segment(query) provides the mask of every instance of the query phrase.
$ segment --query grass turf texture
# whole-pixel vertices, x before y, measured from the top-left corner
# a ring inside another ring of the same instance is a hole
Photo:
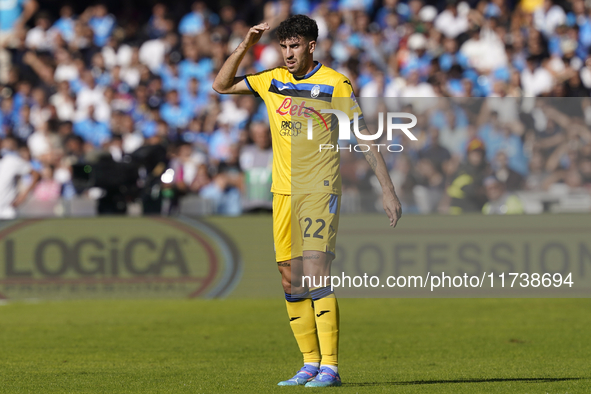
[[[289,378],[301,366],[300,356],[290,330],[282,299],[167,301],[74,301],[32,304],[13,303],[0,306],[0,393],[227,393],[308,392],[313,389],[298,387],[276,387],[276,382]],[[591,393],[591,329],[590,299],[344,299],[340,301],[342,320],[340,371],[345,385],[337,390],[344,393]]]

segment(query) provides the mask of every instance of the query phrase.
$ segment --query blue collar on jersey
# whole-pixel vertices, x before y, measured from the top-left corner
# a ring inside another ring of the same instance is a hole
[[[313,61],[316,65],[313,70],[303,76],[299,77],[294,75],[294,79],[299,80],[307,79],[308,78],[312,76],[319,70],[322,65],[322,64],[317,61]]]

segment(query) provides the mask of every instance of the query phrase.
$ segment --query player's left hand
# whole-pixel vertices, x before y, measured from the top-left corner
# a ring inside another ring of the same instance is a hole
[[[388,216],[390,220],[390,226],[394,228],[397,224],[398,221],[402,215],[401,203],[395,194],[389,193],[383,193],[383,207]]]

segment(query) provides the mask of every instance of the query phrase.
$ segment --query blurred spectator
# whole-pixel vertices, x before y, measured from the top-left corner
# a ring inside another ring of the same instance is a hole
[[[240,192],[233,181],[232,176],[225,172],[220,172],[213,178],[212,182],[202,188],[200,194],[203,198],[211,200],[214,202],[215,212],[217,214],[233,216],[237,216],[242,212]]]
[[[502,214],[523,214],[524,212],[522,204],[519,198],[513,194],[506,191],[504,183],[500,181],[493,176],[486,178],[484,184],[488,201],[483,205],[482,212],[487,215]]]
[[[111,132],[107,123],[98,121],[95,117],[95,113],[94,106],[90,105],[87,110],[87,116],[82,120],[74,124],[74,132],[81,137],[87,142],[97,147],[100,147],[109,140],[111,136]]]
[[[544,159],[542,153],[537,152],[532,155],[530,160],[529,167],[529,173],[525,181],[525,189],[532,191],[541,191],[547,188],[546,180],[548,179],[549,173],[545,169],[545,164]]]
[[[187,126],[191,117],[190,112],[185,108],[181,107],[179,97],[178,90],[170,90],[166,95],[166,102],[161,106],[160,113],[161,118],[170,126],[179,128],[183,128]]]
[[[507,191],[512,192],[523,188],[524,180],[522,175],[515,171],[511,169],[508,165],[508,159],[507,154],[501,150],[497,152],[497,153],[493,162],[493,173],[496,180],[502,184],[502,185]]]
[[[166,55],[172,48],[176,46],[178,42],[178,38],[174,32],[168,32],[165,36],[147,41],[143,43],[139,50],[139,60],[144,64],[148,66],[153,73],[158,73],[164,61]]]
[[[94,44],[100,47],[105,45],[115,26],[115,19],[113,15],[109,14],[106,5],[102,3],[99,3],[89,9],[90,18],[88,22],[89,27],[92,29],[94,38]]]
[[[531,97],[540,95],[549,92],[552,88],[554,81],[552,74],[544,67],[538,65],[535,57],[532,56],[527,59],[526,67],[521,74],[521,79],[523,87],[524,96]]]
[[[419,213],[425,214],[432,213],[436,213],[439,204],[442,198],[445,188],[445,184],[443,174],[439,171],[431,159],[423,158],[417,164],[417,183],[414,187],[413,192],[416,203]]]
[[[170,204],[170,210],[174,212],[178,211],[179,202],[181,197],[194,190],[193,185],[196,180],[199,166],[205,162],[205,156],[199,152],[194,152],[190,143],[180,143],[176,149],[176,154],[168,165],[173,172],[173,178],[168,187],[171,191]]]
[[[54,178],[54,168],[51,166],[45,166],[41,171],[41,180],[37,184],[34,189],[32,195],[34,200],[39,201],[56,201],[60,197],[61,193],[61,184],[57,182]]]
[[[206,24],[207,12],[206,4],[200,1],[197,1],[192,4],[191,12],[185,15],[181,20],[179,26],[179,32],[183,35],[197,35],[201,33],[205,28]]]
[[[29,30],[27,33],[25,41],[27,48],[39,51],[49,51],[53,48],[55,36],[50,31],[51,24],[49,15],[44,12],[39,12],[35,18],[35,27]]]
[[[460,49],[460,53],[468,59],[469,66],[475,69],[476,71],[485,75],[507,65],[507,53],[506,55],[504,44],[494,31],[483,31],[479,28],[474,28],[469,32],[470,38],[461,45]]]
[[[486,197],[483,182],[490,172],[485,156],[486,152],[482,141],[475,139],[468,146],[466,163],[461,166],[447,190],[448,195],[452,198],[449,213],[456,214],[470,212],[477,212],[481,211],[483,206],[486,201]]]
[[[534,12],[534,25],[536,29],[543,33],[546,37],[550,37],[558,26],[564,25],[566,21],[566,15],[562,7],[558,5],[552,0],[543,0],[543,6],[538,8]]]
[[[435,27],[440,31],[448,38],[455,38],[468,30],[468,16],[469,8],[466,3],[459,4],[461,7],[458,6],[459,0],[447,0],[447,6],[445,10],[436,17],[435,22]]]
[[[415,33],[408,38],[407,46],[410,51],[407,58],[404,66],[401,71],[401,74],[406,77],[412,72],[417,72],[420,80],[425,82],[428,78],[430,69],[433,58],[431,54],[427,50],[427,40],[423,34]],[[415,97],[421,97],[420,95]]]
[[[260,208],[270,209],[272,206],[272,196],[270,190],[272,179],[272,160],[271,137],[269,128],[267,124],[263,122],[255,122],[250,125],[250,136],[253,143],[247,145],[241,150],[240,157],[240,168],[244,171],[245,177],[245,192],[244,199],[245,204],[244,209],[249,210]]]
[[[0,220],[13,219],[16,217],[16,207],[23,203],[31,192],[35,187],[39,179],[39,174],[33,170],[31,165],[20,157],[17,152],[17,141],[11,138],[6,138],[1,141],[0,160]],[[17,180],[27,175],[31,175],[32,181],[29,185],[23,192],[19,193],[17,189]]]
[[[38,9],[38,3],[34,0],[15,0],[11,1],[3,1],[0,7],[0,83],[5,83],[8,81],[11,59],[11,55],[7,48],[13,48],[17,46],[19,40],[18,36],[24,34],[25,25]]]
[[[482,140],[486,147],[486,157],[489,162],[493,161],[498,151],[503,150],[508,158],[509,163],[509,167],[523,175],[527,175],[527,160],[523,152],[523,144],[521,138],[512,132],[509,125],[500,123],[498,113],[494,112],[491,115],[490,121],[483,125],[478,133],[479,138]]]
[[[54,145],[55,140],[51,134],[50,135],[49,126],[47,122],[43,122],[38,126],[33,134],[28,138],[27,143],[31,153],[31,156],[36,159],[49,161]]]
[[[432,134],[433,143],[437,140],[440,141],[442,147],[448,151],[448,154],[453,154],[459,158],[463,158],[465,153],[463,150],[464,147],[463,142],[468,140],[468,126],[455,111],[455,108],[450,108],[445,114],[445,116],[440,125],[439,132],[436,128]]]
[[[64,41],[68,43],[72,42],[74,38],[75,30],[75,22],[74,11],[70,5],[65,5],[60,8],[60,18],[53,24],[52,28],[56,30],[56,32],[60,34]]]
[[[166,18],[166,14],[167,10],[166,6],[162,3],[158,3],[153,6],[152,11],[152,15],[149,20],[147,26],[147,34],[150,39],[154,39],[159,38],[165,35],[169,30],[168,22]]]
[[[219,163],[228,160],[231,155],[230,147],[234,144],[238,142],[238,137],[236,131],[232,129],[228,119],[221,117],[218,120],[220,127],[212,134],[209,144],[209,150],[210,158],[215,162]]]
[[[58,88],[56,93],[50,97],[49,102],[53,107],[55,107],[58,119],[62,121],[71,121],[75,119],[76,104],[73,96],[70,90],[68,81],[63,81],[58,84]]]
[[[122,149],[124,153],[128,154],[132,153],[141,147],[144,143],[144,137],[139,131],[135,129],[133,118],[127,114],[123,114],[121,118],[120,133],[122,140]]]
[[[582,157],[579,163],[579,169],[581,177],[581,181],[582,185],[583,186],[587,188],[591,187],[591,156],[585,156],[583,157]]]
[[[202,164],[197,167],[197,171],[195,177],[191,186],[191,191],[198,193],[206,186],[211,182],[211,178],[206,164]]]
[[[188,143],[181,143],[177,149],[177,154],[169,166],[175,171],[175,179],[178,189],[184,192],[188,192],[196,178],[198,169],[200,165],[205,164],[206,158],[203,153],[194,151],[192,145]]]
[[[437,171],[442,172],[445,165],[451,159],[451,155],[448,149],[440,145],[440,131],[436,128],[432,128],[430,131],[430,144],[419,152],[419,159],[427,159],[431,161]]]
[[[20,141],[27,141],[28,137],[32,135],[34,131],[34,127],[31,123],[30,114],[30,108],[27,104],[20,107],[18,118],[14,122],[12,135]]]

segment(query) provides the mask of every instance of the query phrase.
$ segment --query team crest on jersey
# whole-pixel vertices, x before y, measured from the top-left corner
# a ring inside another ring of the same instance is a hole
[[[311,97],[314,98],[318,97],[320,93],[320,86],[318,85],[314,85],[314,86],[311,90]]]

